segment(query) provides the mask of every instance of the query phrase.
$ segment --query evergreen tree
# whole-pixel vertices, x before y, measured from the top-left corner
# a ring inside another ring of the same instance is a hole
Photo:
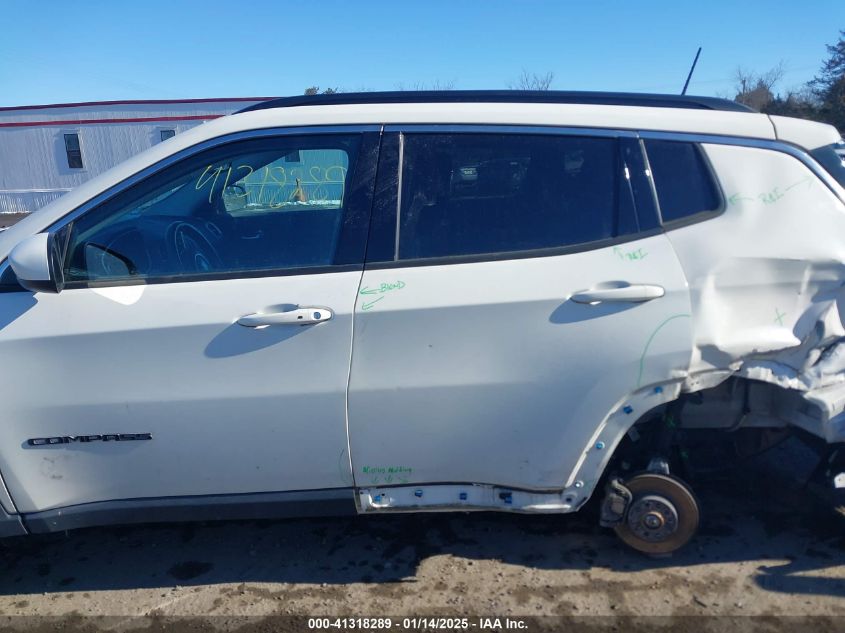
[[[823,120],[837,127],[841,132],[845,133],[845,30],[841,30],[839,39],[836,44],[827,46],[829,57],[824,63],[819,75],[810,82],[810,86],[820,102],[820,115]]]

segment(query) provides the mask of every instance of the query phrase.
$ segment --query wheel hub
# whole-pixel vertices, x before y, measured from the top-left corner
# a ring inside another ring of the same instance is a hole
[[[629,507],[627,522],[629,529],[640,538],[649,542],[660,542],[665,540],[678,530],[678,514],[674,505],[664,497],[656,495],[647,495],[636,501]]]
[[[661,527],[665,524],[665,520],[662,514],[654,512],[649,512],[643,516],[642,521],[643,525],[650,529],[657,529]]]
[[[699,523],[700,515],[697,501],[688,486],[682,481],[674,477],[660,473],[645,472],[635,476],[625,482],[624,486],[632,496],[624,517],[620,522],[614,524],[613,528],[624,542],[638,551],[651,555],[659,556],[669,554],[684,546],[694,535]]]

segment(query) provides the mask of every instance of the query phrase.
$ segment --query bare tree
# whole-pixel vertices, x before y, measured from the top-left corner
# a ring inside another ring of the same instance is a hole
[[[761,111],[767,114],[771,114],[816,120],[823,120],[821,111],[823,103],[809,85],[806,85],[788,90],[783,94],[776,95]]]
[[[519,77],[514,81],[508,83],[508,88],[512,90],[535,90],[544,91],[549,90],[555,74],[550,70],[544,74],[530,73],[524,68]]]
[[[305,89],[304,95],[311,96],[321,94],[320,86],[312,86]],[[335,94],[341,91],[338,87],[330,88],[323,89],[322,94]]]
[[[784,77],[785,69],[783,60],[773,68],[763,73],[758,73],[738,67],[734,74],[736,95],[733,99],[756,110],[762,110],[775,98],[774,87]]]
[[[417,81],[407,85],[403,82],[400,82],[395,85],[396,90],[401,91],[423,91],[427,90],[436,91],[444,91],[453,90],[455,87],[455,80],[441,80],[437,79],[429,83]]]

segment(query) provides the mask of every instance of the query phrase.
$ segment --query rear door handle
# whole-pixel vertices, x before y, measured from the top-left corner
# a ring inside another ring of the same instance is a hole
[[[257,313],[243,316],[236,321],[241,326],[256,328],[256,327],[278,325],[301,325],[314,324],[330,320],[333,316],[333,312],[327,308],[321,307],[303,307],[287,311],[267,314]]]
[[[577,292],[571,296],[571,300],[578,303],[593,305],[608,302],[644,302],[665,296],[665,290],[662,286],[647,284],[631,284],[620,287],[599,288]]]

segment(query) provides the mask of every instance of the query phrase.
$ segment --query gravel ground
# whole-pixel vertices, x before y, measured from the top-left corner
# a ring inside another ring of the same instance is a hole
[[[597,527],[595,503],[571,517],[491,514],[433,514],[206,524],[181,524],[94,529],[7,541],[1,553],[4,573],[0,577],[0,615],[52,615],[78,622],[89,615],[267,616],[273,614],[391,616],[434,614],[513,616],[556,615],[696,615],[845,616],[845,519],[832,503],[823,503],[796,480],[795,473],[806,475],[800,446],[788,443],[737,471],[695,484],[706,515],[699,535],[687,549],[671,558],[649,559],[626,549],[610,531]]]

